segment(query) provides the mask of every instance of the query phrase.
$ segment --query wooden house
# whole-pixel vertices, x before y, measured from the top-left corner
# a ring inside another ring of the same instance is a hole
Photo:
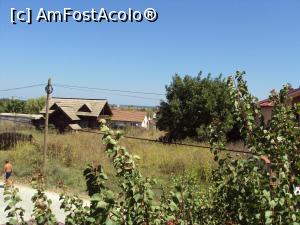
[[[63,132],[73,127],[77,130],[82,128],[86,128],[95,129],[99,127],[99,120],[103,118],[108,119],[112,116],[112,112],[106,99],[93,99],[71,98],[60,98],[54,97],[50,99],[49,106],[49,124],[53,124],[59,131]],[[45,117],[45,106],[41,112]]]

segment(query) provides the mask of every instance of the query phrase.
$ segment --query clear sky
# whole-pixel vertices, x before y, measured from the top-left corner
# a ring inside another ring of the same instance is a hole
[[[294,0],[225,0],[174,0],[170,1],[156,0],[28,0],[0,0],[0,89],[46,82],[50,75],[54,83],[95,87],[102,88],[164,93],[166,84],[170,83],[172,76],[176,73],[183,75],[197,75],[200,70],[217,75],[221,73],[225,75],[232,74],[237,70],[245,70],[251,91],[260,98],[266,97],[272,88],[279,88],[287,81],[297,88],[300,84],[300,0]],[[65,7],[82,10],[98,9],[102,7],[112,10],[126,10],[130,8],[141,10],[151,7],[156,9],[160,18],[154,23],[145,22],[139,23],[39,23],[14,25],[10,23],[10,8],[24,9],[28,7],[36,13],[41,6],[47,10],[61,10]],[[159,100],[147,100],[114,95],[107,93],[86,92],[55,87],[54,96],[75,97],[108,98],[110,103],[149,105],[159,104]],[[18,96],[24,98],[40,96],[44,93],[42,87],[25,90],[0,92],[0,97]],[[155,99],[161,96],[147,96]]]

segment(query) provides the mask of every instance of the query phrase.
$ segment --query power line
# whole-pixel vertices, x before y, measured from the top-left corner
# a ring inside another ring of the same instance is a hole
[[[168,142],[154,139],[150,139],[137,137],[124,135],[123,138],[129,139],[136,140],[151,142],[164,144],[169,145],[174,145],[190,147],[206,149],[211,149],[211,147],[203,145],[190,144],[174,142]],[[254,155],[254,153],[243,151],[245,150],[240,150],[225,148],[221,149],[218,150],[223,151],[238,153],[246,154],[250,154]],[[0,118],[0,120],[9,121],[19,123],[21,123],[33,125],[31,122],[22,121],[14,120],[15,119]],[[100,132],[84,130],[79,130],[79,132],[94,134],[102,135],[106,134],[104,132]]]
[[[115,89],[98,88],[93,87],[81,86],[70,85],[60,84],[54,84],[55,86],[60,87],[65,87],[76,88],[92,90],[108,91],[115,92],[127,93],[136,94],[153,95],[164,96],[164,94],[160,93],[150,92],[134,91],[125,90]]]
[[[145,97],[133,95],[128,95],[113,93],[105,92],[97,90],[89,89],[84,90],[86,89],[84,89],[72,87],[54,85],[52,85],[56,87],[63,88],[72,90],[81,91],[85,91],[98,93],[102,93],[111,95],[127,97],[141,99],[152,100],[156,101],[160,101],[162,99],[155,98]]]
[[[145,141],[159,143],[170,145],[176,145],[190,147],[200,148],[211,149],[211,147],[203,145],[189,144],[174,142],[169,142],[153,139],[142,138],[131,136],[124,135],[123,137],[129,139]],[[252,154],[253,156],[253,153],[244,151],[242,150],[238,150],[226,148],[222,149],[218,149],[221,151],[233,152],[238,153],[248,154]],[[83,130],[79,130],[79,132],[89,133],[98,134],[105,134],[104,132],[100,132]]]
[[[69,85],[59,84],[54,84],[53,86],[57,87],[62,88],[73,90],[82,91],[90,91],[94,92],[107,94],[111,95],[127,97],[141,99],[149,100],[160,101],[161,99],[156,98],[146,97],[134,95],[127,95],[115,93],[109,93],[111,92],[130,93],[134,94],[153,95],[160,96],[164,96],[164,94],[157,93],[151,92],[132,91],[124,90],[112,89],[98,88],[82,86]],[[47,84],[44,83],[40,83],[42,84],[37,84],[25,86],[18,87],[5,89],[0,89],[0,92],[4,92],[18,90],[26,89],[30,88],[43,86]],[[103,92],[105,91],[110,91],[108,92]]]
[[[37,87],[45,85],[45,83],[40,83],[42,84],[36,84],[27,86],[23,86],[14,88],[4,89],[0,89],[1,92],[11,91],[16,90],[26,89],[34,87]]]

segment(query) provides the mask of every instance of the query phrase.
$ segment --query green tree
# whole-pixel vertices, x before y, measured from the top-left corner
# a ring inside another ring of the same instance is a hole
[[[231,100],[230,102],[228,87],[221,75],[216,78],[212,78],[210,75],[202,77],[201,72],[197,77],[193,77],[186,75],[183,79],[179,75],[175,75],[170,85],[166,87],[166,101],[161,102],[159,110],[157,126],[160,129],[168,132],[166,136],[169,140],[192,138],[204,140],[208,138],[207,128],[214,120],[218,120],[222,122],[222,126],[226,131],[230,131],[234,124],[232,118],[231,110],[233,106]]]
[[[12,100],[8,100],[5,105],[5,112],[12,113],[22,113],[24,112],[25,102],[25,101],[17,99],[10,99]]]
[[[25,113],[34,114],[39,114],[39,113],[45,105],[46,99],[44,96],[42,97],[30,99],[27,100],[25,104],[24,111]]]
[[[0,113],[23,113],[34,114],[38,114],[43,107],[44,107],[46,99],[45,97],[41,97],[37,98],[34,98],[26,100],[27,101],[16,99],[0,99]]]
[[[6,110],[7,102],[10,100],[8,99],[0,99],[0,113],[2,113],[6,112]]]

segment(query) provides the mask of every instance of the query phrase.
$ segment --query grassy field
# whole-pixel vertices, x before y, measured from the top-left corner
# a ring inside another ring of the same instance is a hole
[[[103,165],[109,178],[108,184],[113,189],[117,188],[114,170],[109,159],[105,154],[100,135],[86,133],[68,134],[61,134],[51,131],[49,136],[47,176],[47,183],[50,188],[54,188],[63,184],[70,190],[77,192],[85,192],[85,181],[82,172],[86,165],[90,163],[98,164],[99,163]],[[134,154],[138,155],[141,159],[138,164],[144,176],[156,178],[162,185],[168,186],[171,175],[179,175],[187,171],[191,171],[199,176],[199,181],[205,185],[211,174],[213,163],[212,156],[208,149],[169,145],[165,145],[158,143],[147,142],[127,139],[122,139],[121,144],[125,146]],[[14,177],[20,182],[29,183],[32,175],[41,168],[43,147],[43,134],[33,129],[21,129],[25,133],[32,134],[34,138],[33,143],[20,143],[16,148],[9,151],[0,151],[0,162],[4,162],[5,159],[9,159],[13,163],[14,169]],[[163,134],[156,130],[148,131],[137,129],[131,129],[124,132],[128,135],[149,138],[156,138]]]

